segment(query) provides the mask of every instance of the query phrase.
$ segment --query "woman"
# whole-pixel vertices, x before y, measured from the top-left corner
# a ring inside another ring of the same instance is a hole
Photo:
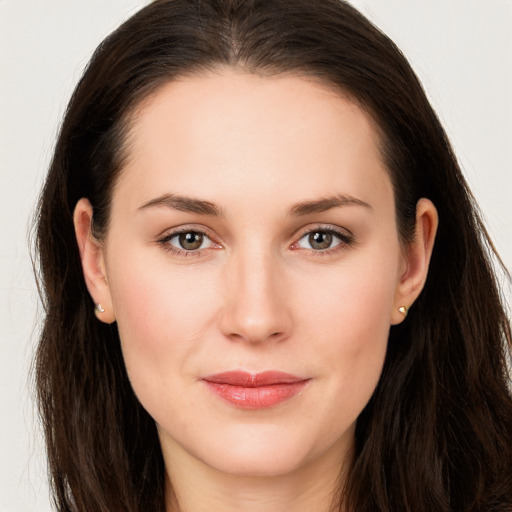
[[[337,0],[200,0],[158,0],[136,14],[101,44],[70,101],[40,204],[38,244],[47,315],[37,358],[39,400],[46,430],[50,467],[58,511],[200,510],[507,511],[512,507],[512,401],[506,363],[512,338],[489,256],[489,241],[445,135],[412,70],[392,42],[349,5]]]

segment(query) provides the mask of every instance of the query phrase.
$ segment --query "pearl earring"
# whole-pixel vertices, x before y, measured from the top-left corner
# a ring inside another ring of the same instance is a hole
[[[408,312],[408,308],[404,306],[400,306],[398,309],[398,310],[402,315],[406,316]]]
[[[105,312],[105,310],[100,303],[99,303],[95,305],[95,308],[97,312],[101,313]]]

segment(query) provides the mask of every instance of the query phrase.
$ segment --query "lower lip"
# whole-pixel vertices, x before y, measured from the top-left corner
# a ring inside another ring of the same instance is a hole
[[[254,387],[245,387],[213,382],[204,381],[211,391],[237,408],[255,410],[269,408],[285,401],[299,394],[303,389],[308,381],[299,381],[301,382],[285,383]]]

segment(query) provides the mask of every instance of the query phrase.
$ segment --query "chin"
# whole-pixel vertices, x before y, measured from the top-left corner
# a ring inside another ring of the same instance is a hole
[[[319,443],[314,440],[306,440],[295,436],[292,428],[278,428],[274,425],[266,427],[259,424],[259,428],[241,428],[236,432],[227,432],[219,437],[215,443],[202,445],[195,455],[209,466],[223,473],[246,477],[272,477],[289,474],[303,467],[307,466],[309,462],[319,456],[327,447],[318,445]]]

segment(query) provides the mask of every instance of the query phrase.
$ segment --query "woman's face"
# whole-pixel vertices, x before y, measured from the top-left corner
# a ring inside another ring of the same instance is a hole
[[[233,71],[181,79],[165,85],[137,111],[128,143],[129,156],[113,194],[111,219],[101,258],[110,297],[101,299],[115,313],[128,375],[138,399],[157,423],[165,458],[187,460],[233,474],[272,475],[287,473],[322,458],[338,462],[345,458],[353,444],[355,421],[371,396],[381,375],[390,325],[400,321],[398,298],[407,264],[397,233],[392,185],[378,150],[378,138],[369,118],[355,103],[314,82],[295,76],[265,78]]]

